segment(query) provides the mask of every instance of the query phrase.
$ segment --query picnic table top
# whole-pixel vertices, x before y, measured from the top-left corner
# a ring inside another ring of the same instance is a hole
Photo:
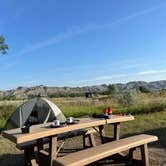
[[[111,115],[111,118],[109,119],[90,118],[78,118],[79,122],[80,123],[69,125],[65,125],[61,127],[55,128],[51,128],[50,125],[54,123],[52,122],[44,124],[35,125],[30,127],[30,132],[28,133],[22,133],[20,128],[9,130],[3,131],[2,134],[3,136],[16,143],[17,144],[29,141],[36,140],[41,138],[53,136],[67,132],[75,130],[98,126],[103,125],[114,123],[118,123],[127,121],[134,120],[134,117],[130,115],[128,116],[121,116]]]

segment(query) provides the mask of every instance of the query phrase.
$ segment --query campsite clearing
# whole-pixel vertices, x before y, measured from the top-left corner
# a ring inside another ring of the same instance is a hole
[[[135,121],[124,123],[121,128],[121,137],[141,133],[146,133],[155,135],[159,137],[159,141],[151,145],[149,149],[150,153],[150,162],[152,166],[161,165],[163,166],[166,162],[166,146],[165,142],[166,132],[166,112],[165,111],[161,112],[153,113],[147,116],[146,114],[135,116]],[[2,137],[0,137],[0,144],[2,145],[0,151],[0,164],[1,166],[5,166],[5,162],[6,164],[10,158],[15,160],[15,164],[12,166],[20,165],[18,164],[23,163],[23,153],[17,149],[16,149],[14,144],[8,140]],[[65,148],[69,149],[69,148],[73,147],[73,144],[76,148],[80,148],[81,143],[80,145],[81,138],[77,137],[73,139],[68,139],[67,143],[65,144]],[[110,127],[106,127],[106,132],[111,132],[111,131]],[[135,157],[138,158],[139,156],[139,152],[135,152]],[[145,125],[147,124],[151,121],[151,125]],[[147,119],[148,117],[149,121],[146,123]]]
[[[126,114],[130,113],[135,116],[135,120],[130,123],[125,123],[121,127],[121,137],[125,136],[124,137],[137,134],[144,133],[155,135],[159,137],[159,141],[156,143],[151,145],[149,149],[150,153],[150,162],[152,166],[156,166],[160,165],[163,166],[166,162],[166,144],[165,140],[166,136],[166,111],[165,96],[163,97],[159,95],[147,94],[140,94],[136,99],[132,105],[128,106],[124,106],[120,104],[113,98],[99,98],[95,99],[95,98],[91,99],[77,98],[56,98],[52,100],[63,112],[66,116],[81,117],[79,116],[92,115],[93,112],[99,113],[105,106],[113,106],[113,114],[120,113],[126,113]],[[13,166],[19,165],[17,166],[22,165],[23,161],[23,152],[15,148],[15,145],[6,139],[0,136],[0,145],[2,145],[0,151],[0,165],[4,166],[8,163],[9,159],[14,159],[15,163],[14,162]],[[7,105],[0,106],[0,125],[1,129],[2,129],[6,121],[13,111],[15,111],[17,104]],[[80,144],[81,138],[77,137],[73,139],[69,139],[65,145],[66,148],[70,148],[74,145],[77,149],[83,144]],[[111,134],[111,126],[106,127],[106,133]],[[138,157],[137,152],[135,157]]]

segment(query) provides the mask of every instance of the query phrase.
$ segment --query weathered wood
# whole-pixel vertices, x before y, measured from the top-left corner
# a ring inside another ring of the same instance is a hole
[[[83,135],[83,147],[84,149],[88,147],[91,147],[96,146],[96,144],[93,133],[91,133],[89,134]],[[89,143],[89,146],[88,145]]]
[[[56,151],[57,147],[57,136],[52,136],[54,137],[50,137],[49,148],[49,153],[50,161],[50,165],[52,166],[53,159],[54,161],[57,157],[57,149]]]
[[[38,164],[37,164],[35,159],[32,159],[31,161],[31,165],[34,166],[38,166]]]
[[[37,141],[36,140],[34,141],[25,142],[20,144],[19,145],[18,143],[16,147],[21,150],[24,150],[24,161],[25,165],[29,163],[30,163],[31,160],[34,154],[34,149],[37,145]],[[79,135],[83,136],[83,146],[84,148],[89,147],[86,145],[90,145],[90,147],[95,146],[95,142],[93,134],[97,131],[92,128],[88,128],[83,132],[78,132],[78,136],[75,131],[72,136],[72,132],[70,132],[70,137],[79,136]],[[46,160],[47,152],[40,149],[42,149],[42,146],[38,151],[38,155],[40,159],[43,159],[40,161],[40,165],[43,164],[43,165],[47,162],[48,164],[47,158]],[[48,144],[50,141],[50,139],[48,138],[44,138],[43,140],[43,144]],[[60,140],[64,138],[60,136],[62,135],[58,135],[58,138],[56,139]],[[45,156],[45,160],[44,158]]]
[[[39,161],[38,162],[39,166],[45,166],[50,165],[50,160],[49,153],[48,152],[44,150],[40,150],[39,155],[38,153],[39,157]]]
[[[54,137],[50,137],[49,147],[48,151],[49,150],[48,152],[44,150],[40,150],[39,153],[39,166],[41,166],[52,165],[53,159],[54,161],[57,157],[57,150],[56,152],[57,146],[57,136],[52,136]]]
[[[29,165],[27,164],[31,163],[31,161],[34,157],[34,149],[35,148],[31,147],[24,150],[24,165]]]
[[[155,136],[154,136],[142,134],[140,135],[134,136],[115,141],[97,146],[80,151],[73,153],[70,154],[66,156],[58,158],[55,160],[53,165],[56,166],[81,166],[92,163],[92,162],[97,161],[104,158],[130,149],[136,147],[146,144],[150,142],[156,141],[159,139]],[[146,148],[143,150],[146,151]],[[146,155],[145,159],[147,157]]]
[[[114,140],[119,140],[120,134],[120,123],[116,123],[112,124],[114,125]]]
[[[105,143],[104,140],[105,133],[104,130],[104,125],[100,125],[99,127],[99,131],[100,139],[102,144]]]
[[[96,146],[96,144],[95,139],[93,134],[89,134],[88,136],[89,138],[90,146],[92,147]]]
[[[87,139],[86,142],[89,143],[89,138],[88,138],[91,133],[92,136],[95,132],[96,134],[96,130],[92,128],[88,128],[83,132],[78,132],[78,134],[76,130],[73,135],[71,131],[70,134],[71,135],[67,137],[68,138],[70,138],[76,136],[83,136],[83,140],[84,142],[86,138]],[[37,146],[37,142],[36,140],[34,141],[30,141],[19,144],[16,145],[17,148],[21,150],[23,150],[31,148],[35,148]],[[49,143],[50,139],[48,138],[44,138],[43,140],[43,144],[45,144]],[[58,135],[57,139],[59,140],[63,140],[64,138],[67,138],[65,137],[63,136],[62,138],[61,135]]]
[[[145,144],[140,147],[141,149],[142,163],[143,166],[149,166],[149,160],[148,153],[148,149],[147,144]]]
[[[37,149],[39,153],[41,149],[42,151],[43,147],[43,139],[38,139],[37,142]]]
[[[78,120],[80,120],[78,124],[68,125],[67,125],[63,127],[56,128],[52,128],[48,127],[53,123],[42,124],[31,126],[30,131],[30,133],[22,133],[20,128],[6,131],[3,131],[3,136],[9,139],[17,144],[23,143],[25,142],[32,141],[45,138],[50,137],[72,131],[86,128],[98,126],[102,126],[106,124],[122,122],[127,121],[134,120],[134,117],[132,116],[126,116],[122,117],[118,116],[111,116],[111,119],[106,120],[104,119],[85,118],[81,118]],[[102,127],[100,130],[101,139],[103,135]],[[43,148],[38,148],[38,151],[41,151],[39,150]]]
[[[65,127],[55,128],[49,128],[50,124],[53,124],[51,123],[43,124],[31,126],[30,131],[30,133],[26,133],[24,134],[22,133],[20,128],[6,131],[3,131],[2,134],[3,136],[9,139],[17,144],[38,139],[47,137],[60,134],[65,132],[72,131],[85,128],[97,126],[103,125],[111,123],[115,123],[127,121],[134,120],[134,117],[132,116],[121,116],[123,117],[117,116],[111,116],[111,118],[106,120],[104,119],[85,118],[80,118],[80,122],[78,124],[63,126]]]
[[[133,159],[134,151],[136,150],[135,146],[133,149],[132,147],[129,151],[128,157],[129,163],[132,163]]]

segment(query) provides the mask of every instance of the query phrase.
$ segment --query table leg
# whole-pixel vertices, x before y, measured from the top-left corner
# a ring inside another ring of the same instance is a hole
[[[37,159],[40,166],[40,162],[41,158],[40,152],[43,148],[43,139],[41,138],[42,139],[38,139],[37,142]]]
[[[34,154],[35,156],[34,151],[34,147],[32,147],[24,149],[24,165],[30,165],[31,162],[34,158]]]
[[[142,165],[145,166],[149,166],[149,162],[148,149],[147,144],[145,144],[141,146],[141,151],[142,161]]]
[[[114,125],[114,140],[119,140],[120,134],[120,123],[116,123],[112,124]]]
[[[52,136],[51,138],[50,136],[49,150],[50,164],[52,166],[53,164],[53,159],[54,161],[57,157],[57,136]]]
[[[37,142],[37,148],[39,154],[40,150],[44,149],[43,148],[43,139],[41,138],[42,139],[38,139]]]
[[[102,145],[105,141],[104,140],[105,131],[104,133],[104,125],[100,125],[99,128],[99,132]]]

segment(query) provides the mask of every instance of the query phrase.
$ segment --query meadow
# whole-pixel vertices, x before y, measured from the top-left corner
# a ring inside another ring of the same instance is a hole
[[[166,93],[157,92],[155,93],[140,93],[132,95],[130,94],[119,94],[111,96],[100,96],[91,98],[79,97],[71,97],[51,98],[51,99],[61,110],[65,115],[67,117],[71,116],[73,117],[88,116],[86,115],[91,116],[95,113],[98,114],[102,113],[102,110],[107,107],[112,107],[113,109],[113,114],[117,114],[121,113],[126,115],[129,114],[143,116],[143,117],[150,114],[162,112],[161,114],[165,112],[166,108]],[[20,105],[24,101],[20,100],[9,100],[11,101],[3,100],[5,101],[0,101],[0,132],[4,127],[7,121],[11,114],[15,111],[16,107]],[[160,117],[159,119],[155,119],[160,122]]]
[[[80,97],[76,97],[52,98],[51,100],[59,107],[66,117],[72,116],[73,117],[90,116],[94,113],[100,114],[105,107],[111,106],[113,109],[113,114],[123,113],[124,114],[131,114],[135,116],[135,121],[126,122],[122,123],[121,128],[120,136],[124,137],[141,133],[146,133],[155,135],[159,137],[159,141],[153,145],[153,146],[150,150],[150,157],[151,165],[159,165],[160,162],[165,164],[166,162],[165,158],[166,158],[165,152],[166,148],[166,140],[165,142],[166,134],[166,93],[155,92],[157,93],[139,93],[135,95],[123,94],[119,94],[112,96],[101,96],[90,98]],[[17,149],[13,143],[6,139],[4,139],[0,134],[0,144],[2,148],[0,148],[0,162],[2,166],[5,165],[9,158],[16,159],[16,166],[23,162],[23,157],[22,153]],[[0,130],[2,131],[7,121],[11,114],[15,111],[16,107],[24,101],[19,100],[15,101],[0,101]],[[105,129],[107,135],[113,134],[112,126],[108,125]],[[78,139],[78,146],[80,143],[80,139]]]

